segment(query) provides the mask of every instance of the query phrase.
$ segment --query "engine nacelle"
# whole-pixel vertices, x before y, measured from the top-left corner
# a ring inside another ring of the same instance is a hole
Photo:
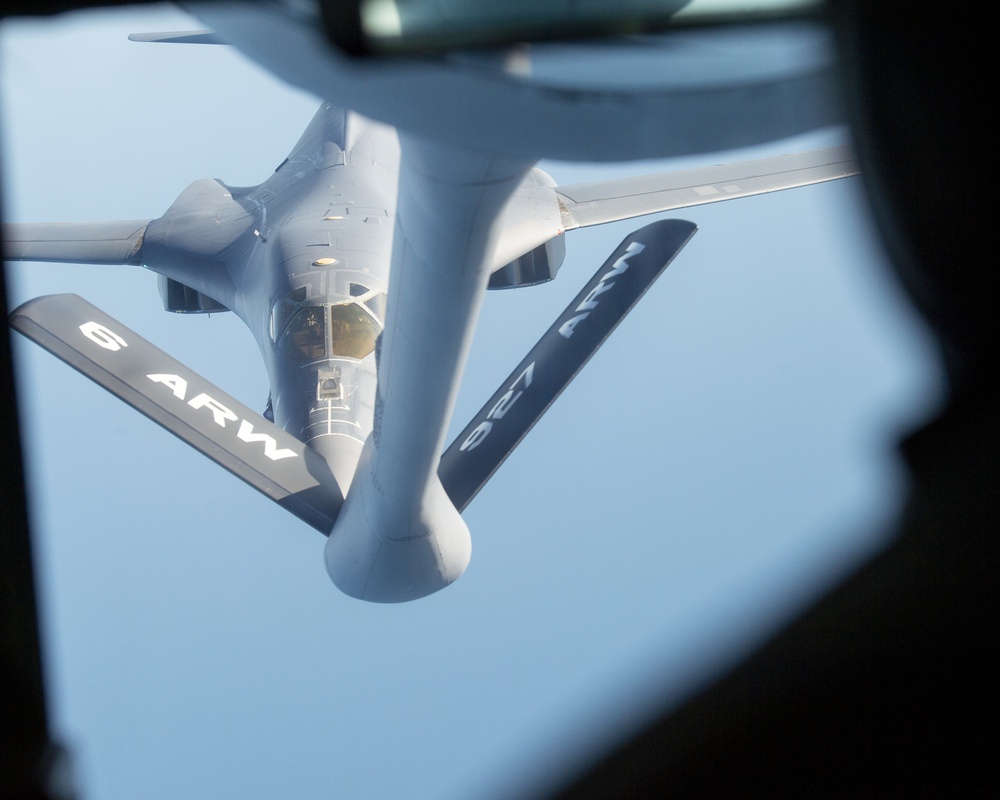
[[[511,201],[507,203],[500,217],[500,234],[494,255],[494,265],[498,265],[492,273],[488,285],[488,289],[508,289],[539,284],[554,279],[565,258],[564,221],[561,206],[555,191],[556,183],[552,177],[535,166],[523,180]]]
[[[559,235],[519,257],[512,262],[492,273],[488,285],[488,289],[506,289],[534,285],[552,280],[556,275],[564,260],[566,251],[564,236]]]
[[[229,310],[226,306],[213,299],[175,280],[159,275],[158,280],[158,288],[165,310],[174,313],[211,313],[224,312]]]

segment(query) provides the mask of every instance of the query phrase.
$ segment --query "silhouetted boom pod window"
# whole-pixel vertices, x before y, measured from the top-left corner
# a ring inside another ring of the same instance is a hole
[[[330,324],[331,356],[337,356],[361,359],[373,351],[375,347],[375,341],[381,330],[380,326],[373,317],[355,303],[329,306]]]

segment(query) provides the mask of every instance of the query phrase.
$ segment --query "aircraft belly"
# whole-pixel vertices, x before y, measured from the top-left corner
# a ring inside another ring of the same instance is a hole
[[[445,492],[437,475],[437,467],[475,323],[492,264],[499,212],[530,168],[532,163],[447,148],[403,136],[403,153],[386,325],[381,337],[374,430],[366,445],[350,492],[325,549],[327,568],[336,585],[350,595],[380,602],[399,602],[428,594],[450,584],[464,572],[471,554],[471,540],[466,525]]]
[[[378,69],[334,50],[317,25],[288,13],[282,4],[200,4],[196,15],[241,51],[284,81],[402,130],[460,149],[473,142],[480,147],[517,155],[583,161],[614,161],[683,156],[761,144],[843,122],[844,114],[839,99],[836,54],[827,31],[815,24],[735,25],[728,31],[683,31],[660,37],[626,37],[616,44],[601,43],[601,59],[613,56],[616,66],[638,54],[651,69],[612,69],[590,70],[596,51],[585,45],[535,44],[531,59],[540,68],[516,80],[505,69],[471,68],[469,59],[399,59]]]

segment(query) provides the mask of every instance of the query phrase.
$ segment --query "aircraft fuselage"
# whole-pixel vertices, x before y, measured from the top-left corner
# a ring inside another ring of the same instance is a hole
[[[346,495],[362,446],[372,430],[376,390],[375,342],[384,327],[394,225],[399,148],[395,131],[325,105],[317,114],[291,154],[264,183],[252,188],[230,188],[216,181],[195,181],[163,217],[148,224],[140,252],[142,264],[224,304],[241,318],[252,332],[263,357],[271,388],[268,413],[276,424],[325,456]]]
[[[498,64],[424,63],[365,69],[337,58],[296,58],[323,76],[321,84],[385,125],[324,103],[286,160],[260,186],[232,188],[214,179],[194,181],[158,219],[95,223],[29,223],[4,230],[9,252],[17,259],[142,265],[159,274],[166,309],[184,312],[231,310],[252,330],[271,383],[265,420],[233,398],[222,423],[202,424],[214,408],[203,404],[182,420],[148,394],[151,372],[129,357],[139,376],[120,376],[73,344],[81,335],[72,325],[50,349],[329,536],[324,559],[333,582],[349,596],[394,603],[430,594],[458,579],[469,563],[472,539],[459,511],[506,455],[500,451],[482,462],[475,481],[450,495],[438,474],[446,434],[485,289],[529,285],[554,278],[564,255],[562,233],[576,228],[852,175],[848,157],[833,151],[667,174],[561,187],[533,165],[539,156],[597,159],[661,156],[755,143],[829,123],[837,110],[807,102],[829,78],[822,52],[817,61],[744,83],[740,69],[693,92],[684,81],[635,95],[633,88],[563,92],[510,75]],[[227,39],[299,85],[304,75],[284,61],[284,53],[308,54],[316,32],[265,10],[213,9]],[[72,308],[115,330],[117,323],[85,303],[55,300],[23,309],[20,329],[45,346],[53,345],[51,317]],[[579,342],[592,316],[609,307],[614,279],[595,281],[552,335],[561,342]],[[295,452],[300,470],[254,466],[216,435],[238,421],[242,444]],[[509,418],[514,383],[494,399],[470,435],[477,442],[500,417]],[[686,223],[672,232],[660,228],[642,242],[664,239],[663,259],[672,258],[694,230]],[[539,415],[575,372],[556,382],[539,370],[533,385],[549,387],[532,401]],[[623,306],[602,323],[601,334],[572,355],[577,369],[629,308]],[[775,106],[782,91],[802,100],[808,113],[780,114]],[[532,423],[527,417],[507,446],[509,451]],[[166,363],[166,355],[146,343],[141,350]],[[455,97],[465,97],[481,113],[471,114]],[[631,262],[625,249],[607,266]],[[653,279],[665,260],[644,273]],[[169,383],[152,383],[170,396]],[[750,116],[762,125],[742,126]]]
[[[195,181],[162,217],[148,223],[138,255],[140,264],[233,310],[250,328],[262,353],[271,385],[270,409],[274,422],[325,458],[346,500],[328,541],[327,565],[334,582],[350,595],[384,601],[411,599],[444,587],[463,572],[472,551],[467,528],[439,483],[437,465],[481,299],[492,267],[503,207],[531,170],[531,161],[442,147],[423,140],[399,139],[394,130],[324,104],[290,155],[267,181],[253,188],[229,188],[217,181]],[[400,174],[401,150],[408,156]]]

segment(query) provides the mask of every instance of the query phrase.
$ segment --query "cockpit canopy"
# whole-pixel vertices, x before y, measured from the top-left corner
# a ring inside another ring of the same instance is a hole
[[[299,289],[273,304],[271,318],[271,336],[280,351],[293,360],[302,363],[334,357],[362,359],[374,350],[376,340],[382,329],[381,319],[384,315],[385,293],[366,290],[351,300],[334,303],[307,303],[305,289]]]

